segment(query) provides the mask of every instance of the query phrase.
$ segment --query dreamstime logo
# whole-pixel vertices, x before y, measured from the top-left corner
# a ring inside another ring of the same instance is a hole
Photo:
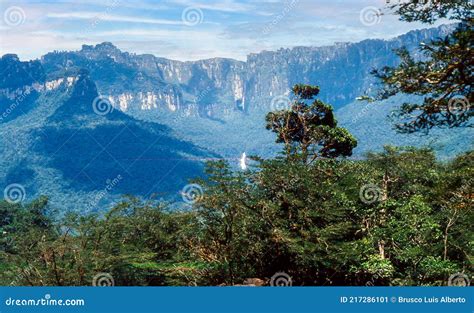
[[[384,274],[382,270],[378,270],[371,278],[369,281],[367,281],[365,285],[368,287],[375,286],[376,282],[381,278],[384,277]]]
[[[198,104],[211,92],[211,88],[212,87],[208,86],[198,94],[194,101],[195,104]]]
[[[366,204],[371,204],[381,200],[381,199],[383,192],[379,187],[373,184],[366,184],[361,187],[359,191],[359,196],[362,202]]]
[[[4,190],[4,198],[8,203],[13,204],[17,204],[25,200],[26,196],[26,192],[24,187],[22,185],[18,184],[14,183],[16,184],[11,184],[7,186]]]
[[[18,26],[24,23],[25,21],[26,16],[24,10],[21,8],[16,6],[12,6],[8,8],[7,8],[4,13],[4,20],[7,25],[12,26]]]
[[[114,286],[115,284],[113,277],[108,273],[98,273],[98,274],[94,276],[92,281],[92,285],[98,287],[107,287]]]
[[[202,23],[204,19],[204,15],[201,9],[197,7],[188,7],[183,10],[182,15],[182,20],[185,25],[190,26],[195,26]]]
[[[31,279],[31,276],[36,275],[35,270],[31,265],[27,265],[27,266],[23,268],[21,272],[17,273],[9,285],[12,286],[21,286],[25,284]],[[3,231],[4,235],[7,233]]]
[[[189,108],[179,107],[174,111],[173,116],[173,120],[179,120],[185,118],[186,118],[192,115],[192,109]]]
[[[470,107],[470,103],[468,99],[465,97],[452,97],[448,102],[448,111],[452,114],[462,114],[468,111]]]
[[[466,274],[462,273],[456,273],[452,275],[451,275],[448,280],[448,286],[465,287],[466,287],[470,286],[470,282],[469,278]]]
[[[285,287],[292,286],[292,278],[287,273],[283,272],[277,272],[272,276],[270,281],[270,285],[274,287]]]
[[[381,10],[373,6],[369,6],[364,8],[360,11],[360,20],[363,25],[368,26],[373,26],[380,23],[382,14]]]
[[[140,82],[144,81],[145,79],[145,77],[143,73],[141,72],[139,72],[136,77],[136,80]]]
[[[93,101],[92,105],[93,109],[94,112],[98,115],[104,116],[112,112],[114,108],[111,103],[108,99],[101,96],[97,96]]]
[[[188,184],[182,189],[181,193],[183,201],[189,204],[193,204],[199,201],[203,198],[203,190],[201,186],[197,184]]]
[[[291,100],[288,96],[284,95],[274,97],[271,101],[271,110],[274,111],[286,110],[290,108],[291,106]]]

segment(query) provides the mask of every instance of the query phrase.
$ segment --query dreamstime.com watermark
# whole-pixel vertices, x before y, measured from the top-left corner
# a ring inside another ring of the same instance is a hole
[[[366,184],[362,186],[361,187],[359,191],[359,196],[361,201],[366,204],[373,204],[373,203],[381,201],[383,197],[384,193],[382,189],[376,185],[372,184]]]
[[[97,207],[101,200],[108,196],[113,189],[122,181],[123,177],[119,174],[115,178],[111,179],[107,179],[106,184],[106,186],[101,190],[95,193],[93,197],[86,206],[86,211],[89,210],[93,209]]]
[[[4,190],[4,200],[11,204],[17,204],[23,202],[26,198],[26,191],[24,186],[20,184],[15,183],[7,186]]]
[[[5,301],[6,306],[85,306],[85,299],[53,299],[50,294],[46,294],[43,298],[27,298],[19,299],[7,298]]]
[[[19,26],[23,24],[24,23],[26,19],[26,15],[24,10],[20,7],[16,6],[9,6],[4,12],[3,19],[5,24],[11,27]]]
[[[115,286],[115,281],[112,275],[111,274],[102,272],[103,273],[99,273],[94,276],[92,281],[92,285],[96,287],[110,287]]]
[[[280,95],[273,98],[272,98],[270,106],[272,112],[275,111],[288,110],[291,108],[292,104],[292,100],[285,94],[284,95]]]
[[[469,276],[463,273],[455,273],[450,276],[448,280],[448,286],[463,287],[469,287],[470,285],[470,281]]]
[[[22,92],[15,98],[15,102],[14,102],[8,107],[0,114],[0,122],[2,122],[10,116],[10,114],[14,112],[32,91],[32,90],[28,88],[23,92]]]
[[[201,24],[204,20],[204,16],[203,11],[198,7],[192,6],[184,9],[182,13],[182,21],[184,25],[191,26],[195,26]]]
[[[121,1],[117,0],[112,0],[107,4],[104,11],[94,17],[86,30],[86,32],[91,32],[103,21],[107,21],[105,20],[109,19],[110,15],[114,9],[115,10],[120,4],[121,6]]]
[[[289,1],[288,1],[283,9],[270,23],[266,25],[262,31],[263,36],[264,35],[268,35],[272,30],[274,28],[288,16],[292,10],[294,10],[297,5],[299,4],[299,0],[291,0]]]
[[[97,115],[104,116],[110,113],[114,110],[114,108],[112,104],[108,98],[101,96],[97,96],[93,101],[92,106],[93,110]]]

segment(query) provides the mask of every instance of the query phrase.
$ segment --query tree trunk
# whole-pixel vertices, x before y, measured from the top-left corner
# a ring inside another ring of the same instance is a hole
[[[380,202],[385,202],[388,198],[388,186],[390,179],[387,172],[385,172],[383,176],[382,182],[381,193],[379,197]],[[379,256],[380,254],[381,259],[385,259],[385,241],[382,239],[378,241]],[[386,211],[384,207],[380,212],[380,224],[381,226],[385,224],[386,220]]]

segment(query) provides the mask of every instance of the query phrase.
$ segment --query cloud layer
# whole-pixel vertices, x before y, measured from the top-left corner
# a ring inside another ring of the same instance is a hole
[[[65,0],[53,1],[25,0],[11,1],[1,1],[0,10],[3,17],[0,22],[0,54],[15,53],[23,59],[33,59],[53,50],[79,50],[82,44],[94,44],[109,40],[124,50],[137,53],[150,53],[163,57],[182,60],[192,60],[216,57],[228,57],[244,60],[249,53],[278,49],[282,47],[331,45],[336,42],[354,42],[369,38],[390,38],[424,25],[400,22],[385,6],[387,0],[223,0],[217,1],[171,0],[153,1],[145,0],[131,1],[117,0],[95,1],[87,0],[83,1]]]

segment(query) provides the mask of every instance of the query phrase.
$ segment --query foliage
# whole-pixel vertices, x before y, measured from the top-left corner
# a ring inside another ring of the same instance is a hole
[[[474,114],[471,103],[474,99],[472,90],[474,62],[473,43],[473,7],[472,2],[466,0],[432,1],[428,3],[413,0],[396,4],[391,6],[403,21],[414,22],[432,23],[441,18],[447,18],[459,21],[456,29],[443,38],[437,38],[428,43],[422,43],[419,49],[419,55],[411,55],[407,48],[401,48],[396,51],[400,59],[400,64],[395,67],[386,67],[373,71],[374,75],[380,79],[384,86],[379,95],[379,99],[386,99],[400,93],[424,96],[423,103],[404,103],[398,112],[401,123],[395,126],[399,131],[406,132],[427,131],[434,127],[455,127],[469,125],[469,120]]]
[[[69,214],[59,220],[44,197],[29,204],[12,204],[0,201],[0,285],[90,285],[97,281],[97,275],[110,274],[116,285],[236,285],[248,282],[270,283],[273,275],[282,271],[291,276],[294,285],[445,285],[450,275],[460,272],[472,277],[472,250],[474,152],[468,152],[447,163],[438,161],[431,150],[406,147],[386,147],[382,152],[370,153],[362,160],[345,159],[355,145],[355,139],[343,129],[337,127],[331,107],[314,99],[319,90],[316,86],[296,85],[293,90],[298,98],[290,110],[270,113],[267,119],[270,127],[286,145],[285,156],[272,159],[255,158],[249,169],[236,172],[225,160],[207,163],[206,178],[194,181],[204,190],[202,196],[193,198],[193,208],[184,210],[168,210],[168,204],[149,204],[130,197],[103,215],[93,214],[85,215]]]
[[[356,147],[357,142],[353,136],[344,128],[337,127],[337,122],[334,116],[332,107],[315,98],[319,93],[319,88],[307,85],[294,85],[293,92],[296,99],[289,110],[283,110],[269,113],[266,118],[267,124],[267,129],[271,130],[277,134],[277,143],[284,143],[286,156],[296,158],[305,163],[310,163],[319,157],[329,157],[348,156],[352,155],[352,149]]]
[[[0,229],[3,233],[0,256],[0,283],[18,285],[91,285],[95,275],[105,272],[112,275],[116,285],[232,285],[244,283],[252,276],[268,284],[274,273],[284,272],[291,276],[294,285],[445,285],[450,275],[461,271],[472,276],[472,252],[473,192],[472,185],[474,153],[469,152],[447,163],[438,162],[431,151],[424,149],[386,147],[385,152],[369,154],[365,160],[319,159],[310,164],[280,158],[255,161],[253,168],[245,171],[233,171],[225,161],[210,162],[207,167],[207,179],[197,181],[205,192],[190,211],[168,211],[165,205],[152,205],[130,198],[102,216],[96,215],[80,216],[71,214],[59,220],[54,220],[46,199],[40,199],[28,205],[0,204]],[[367,185],[376,186],[375,201],[367,201],[361,191]]]

